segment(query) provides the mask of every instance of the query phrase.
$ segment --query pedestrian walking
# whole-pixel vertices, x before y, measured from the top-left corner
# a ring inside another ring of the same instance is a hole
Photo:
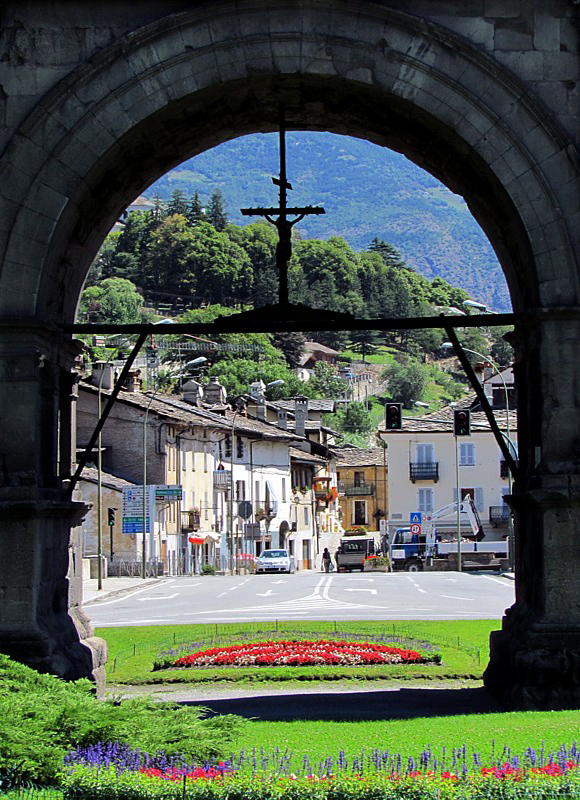
[[[325,573],[330,573],[331,557],[330,553],[328,548],[324,548],[322,556],[322,562]]]

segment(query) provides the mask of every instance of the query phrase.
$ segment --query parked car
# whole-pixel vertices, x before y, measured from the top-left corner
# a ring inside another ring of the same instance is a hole
[[[256,573],[281,573],[279,572],[291,573],[295,573],[295,560],[293,556],[290,556],[286,549],[272,549],[268,550],[264,550],[256,560]]]

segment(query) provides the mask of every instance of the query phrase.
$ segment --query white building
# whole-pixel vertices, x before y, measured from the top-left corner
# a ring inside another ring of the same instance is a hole
[[[510,482],[506,463],[483,412],[471,412],[471,436],[453,436],[453,409],[448,408],[422,417],[403,417],[403,430],[380,431],[381,438],[387,443],[388,455],[389,532],[409,523],[411,512],[433,512],[467,494],[472,497],[487,535],[496,538],[507,535],[508,509],[503,497],[510,492]],[[494,411],[495,416],[501,430],[507,435],[506,411]],[[510,437],[513,442],[513,432],[516,427],[516,411],[510,410]],[[471,532],[466,518],[462,523],[462,531]],[[457,524],[452,516],[447,523],[450,528]],[[437,527],[446,527],[443,519]]]

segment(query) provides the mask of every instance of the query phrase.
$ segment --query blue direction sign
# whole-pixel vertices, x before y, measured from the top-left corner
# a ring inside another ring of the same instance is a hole
[[[412,525],[414,524],[421,525],[422,519],[422,513],[420,512],[411,512],[410,517],[410,524]]]

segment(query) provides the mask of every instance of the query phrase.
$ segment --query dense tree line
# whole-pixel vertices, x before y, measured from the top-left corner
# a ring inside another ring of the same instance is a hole
[[[147,301],[165,299],[168,303],[177,302],[188,309],[216,303],[235,308],[256,307],[277,301],[278,279],[275,263],[277,232],[273,226],[262,220],[242,227],[228,223],[220,191],[215,191],[205,208],[196,192],[189,200],[182,191],[176,190],[165,207],[157,198],[151,212],[130,212],[122,229],[108,236],[89,274],[88,286],[110,278],[123,278],[134,283]],[[289,272],[290,301],[330,310],[353,313],[358,318],[384,318],[424,315],[438,306],[459,306],[469,296],[463,290],[452,287],[440,278],[429,281],[410,269],[390,244],[374,238],[367,251],[356,252],[342,238],[332,237],[325,241],[300,238],[299,232],[295,232]],[[360,341],[361,353],[368,355],[370,342]]]

